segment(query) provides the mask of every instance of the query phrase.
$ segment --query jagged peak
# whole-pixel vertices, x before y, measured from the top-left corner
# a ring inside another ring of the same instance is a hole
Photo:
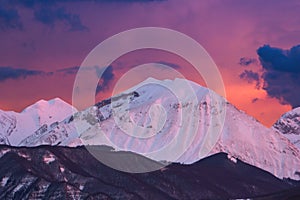
[[[279,132],[284,134],[292,143],[297,144],[296,146],[300,147],[298,138],[290,137],[288,136],[291,135],[300,135],[300,119],[299,121],[300,115],[300,107],[297,107],[285,113],[274,123],[272,127],[276,130],[280,131]]]

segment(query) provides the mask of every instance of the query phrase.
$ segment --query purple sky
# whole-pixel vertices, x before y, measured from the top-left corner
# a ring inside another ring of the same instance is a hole
[[[168,0],[164,1],[120,0],[71,1],[65,0],[44,1],[40,2],[35,0],[19,1],[6,1],[0,0],[0,89],[1,93],[0,104],[0,109],[19,111],[38,100],[59,97],[71,103],[73,84],[77,68],[93,48],[108,37],[123,31],[134,28],[151,26],[169,28],[179,31],[191,37],[201,44],[209,53],[219,68],[224,80],[227,97],[234,105],[252,115],[267,125],[271,125],[281,114],[290,109],[300,105],[300,89],[299,85],[300,67],[300,35],[300,1],[277,1],[273,0],[261,1],[229,1]],[[174,66],[178,66],[178,70],[192,80],[202,83],[201,78],[193,76],[193,72],[189,64],[173,55],[167,53],[155,51],[141,51],[122,57],[113,63],[103,84],[99,91],[98,98],[108,97],[115,83],[124,73],[135,65],[150,62],[163,62]]]

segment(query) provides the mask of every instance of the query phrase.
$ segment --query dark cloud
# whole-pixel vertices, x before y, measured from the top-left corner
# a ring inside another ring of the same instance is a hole
[[[49,0],[21,0],[22,1],[16,0],[11,0],[11,3],[15,5],[20,5],[24,6],[28,8],[34,8],[36,6],[44,6],[49,7],[47,6],[52,6],[59,2],[65,2],[65,1]]]
[[[103,70],[104,69],[97,66],[92,66],[94,67],[85,67],[82,69],[89,70],[95,70],[95,74],[96,72],[99,79],[99,82],[96,90],[96,94],[98,94],[100,92],[106,91],[108,89],[111,82],[114,78],[115,77],[112,66],[108,66],[103,73],[102,69]],[[79,66],[75,66],[75,67],[66,68],[55,71],[64,75],[73,75],[77,73],[79,69]]]
[[[22,22],[21,22],[19,14],[17,10],[13,8],[8,8],[4,6],[6,5],[1,4],[3,2],[0,2],[0,28],[2,30],[15,29],[19,29],[20,31],[23,27]]]
[[[63,7],[58,8],[48,7],[41,7],[41,8],[34,11],[34,18],[38,21],[46,25],[48,25],[52,27],[58,22],[62,22],[69,26],[69,30],[72,31],[79,31],[88,30],[88,28],[82,24],[79,15],[75,14],[72,14],[66,11],[67,10]]]
[[[0,27],[3,31],[3,29],[22,29],[23,27],[20,19],[19,10],[24,8],[33,10],[33,18],[37,21],[42,23],[47,26],[54,27],[57,23],[61,22],[67,26],[69,31],[85,31],[89,29],[82,24],[81,20],[79,15],[67,11],[65,7],[57,3],[62,3],[67,2],[71,3],[73,1],[62,1],[64,0],[59,1],[53,0],[55,1],[45,0],[41,1],[35,0],[29,0],[19,1],[15,0],[7,1],[0,0]]]
[[[172,63],[161,61],[157,62],[159,64],[165,65],[175,69],[177,69],[181,68],[179,65]]]
[[[258,73],[256,72],[251,71],[253,70],[244,70],[244,72],[242,72],[239,76],[240,78],[245,80],[249,83],[255,83],[256,88],[259,89],[260,87],[260,77]]]
[[[300,45],[298,45],[293,47],[289,50],[284,50],[279,48],[275,48],[268,45],[263,45],[265,46],[261,47],[256,51],[259,56],[260,61],[264,69],[269,70],[273,70],[285,72],[299,73],[300,71]]]
[[[66,68],[58,70],[55,72],[62,73],[65,75],[69,75],[76,74],[78,71],[80,67],[78,66],[73,66],[75,67]]]
[[[19,14],[20,9],[29,9],[33,11],[33,17],[35,20],[53,28],[58,23],[62,23],[67,26],[69,31],[85,31],[90,30],[82,22],[79,14],[72,13],[68,11],[64,6],[75,2],[87,3],[85,2],[96,3],[136,3],[134,2],[144,3],[160,1],[165,1],[163,0],[89,0],[85,1],[79,0],[32,0],[10,0],[8,1],[4,0],[0,0],[0,30],[16,29],[23,30],[23,25],[21,21],[21,17]]]
[[[257,64],[257,60],[255,58],[251,58],[244,57],[240,58],[239,63],[241,66],[247,66],[253,64]]]
[[[30,70],[17,68],[7,67],[0,67],[0,82],[4,81],[8,79],[14,79],[23,78],[27,78],[28,76],[45,75],[51,75],[51,71],[50,73],[42,72],[44,71]]]
[[[251,102],[254,103],[258,101],[260,99],[258,98],[254,98],[254,100],[253,98]]]
[[[139,2],[143,3],[156,2],[167,1],[165,0],[95,0],[95,2],[119,2],[130,3]]]
[[[279,99],[282,104],[289,104],[293,107],[297,107],[300,106],[300,50],[300,45],[295,46],[288,50],[272,47],[268,45],[264,45],[257,50],[261,64],[264,70],[262,77],[264,81],[263,89],[267,92],[269,96]]]
[[[59,3],[65,3],[78,2],[82,2],[82,0],[42,0],[44,1],[38,0],[22,0],[24,1],[11,0],[16,3],[21,4],[27,7],[33,7],[36,5],[53,5]],[[167,1],[165,0],[85,0],[85,2],[105,3],[117,2],[122,3],[122,2],[127,3],[142,2],[146,3],[150,2],[154,2]]]
[[[106,91],[109,87],[109,85],[114,78],[113,68],[112,66],[108,66],[103,73],[101,77],[100,74],[100,70],[98,74],[98,75],[100,79],[99,83],[96,90],[96,94],[98,94],[100,92]]]
[[[76,66],[68,68],[61,69],[54,72],[47,72],[35,70],[30,70],[18,68],[8,67],[3,67],[5,66],[1,67],[0,68],[0,82],[2,82],[9,79],[13,79],[26,78],[29,76],[48,76],[57,74],[70,75],[74,75],[78,72],[79,68],[80,67]],[[96,66],[93,67],[86,67],[83,69],[90,70],[96,70],[97,75],[99,79],[99,82],[97,86],[96,93],[97,94],[100,92],[106,91],[109,87],[111,82],[114,78],[115,77],[112,66],[108,66],[103,73],[103,69]]]

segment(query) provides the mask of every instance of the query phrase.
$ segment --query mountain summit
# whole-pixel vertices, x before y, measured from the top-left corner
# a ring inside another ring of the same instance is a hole
[[[1,143],[16,146],[20,143],[22,139],[32,136],[36,131],[50,127],[59,122],[76,112],[76,109],[66,102],[59,98],[55,98],[48,101],[44,100],[41,100],[29,106],[19,113],[11,111],[4,111],[0,110],[0,137],[2,138]]]
[[[25,146],[37,146],[42,144],[67,146],[90,145],[105,145],[113,147],[116,151],[131,151],[158,161],[162,160],[187,164],[191,164],[206,156],[222,152],[226,153],[234,163],[237,159],[265,170],[280,178],[286,178],[299,179],[300,154],[298,149],[283,135],[272,129],[265,127],[252,117],[239,110],[215,93],[195,83],[181,79],[169,80],[163,80],[147,79],[147,80],[122,93],[88,108],[73,115],[67,116],[61,122],[39,127],[36,131],[31,128],[32,132],[25,137],[19,132],[10,132],[7,139],[11,144]],[[24,139],[16,141],[16,137]],[[16,124],[23,124],[21,120]]]
[[[300,150],[300,107],[298,107],[282,115],[278,120],[273,126],[273,128],[281,133],[286,137]]]

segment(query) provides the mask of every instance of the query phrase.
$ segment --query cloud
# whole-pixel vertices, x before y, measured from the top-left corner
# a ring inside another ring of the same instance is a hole
[[[246,80],[247,82],[253,84],[251,83],[255,83],[256,89],[259,89],[260,87],[260,77],[258,73],[256,72],[251,71],[253,70],[245,70],[238,76],[242,79]]]
[[[2,30],[9,29],[22,29],[23,25],[20,19],[19,11],[23,9],[29,9],[33,11],[33,18],[37,21],[42,23],[47,26],[54,27],[56,23],[60,22],[64,23],[68,28],[69,26],[69,31],[85,31],[89,29],[82,24],[81,20],[79,15],[67,11],[64,6],[61,5],[61,3],[72,3],[72,1],[64,0],[56,0],[52,1],[48,0],[40,1],[35,0],[15,1],[14,0],[10,1],[6,1],[0,0],[0,27]]]
[[[0,5],[0,29],[2,30],[15,29],[22,30],[23,26],[22,22],[21,22],[19,14],[17,10],[12,8],[7,8],[3,5]],[[1,1],[0,3],[2,3]]]
[[[100,78],[100,74],[98,74],[100,79],[99,83],[96,90],[96,94],[98,94],[100,92],[106,91],[108,89],[111,82],[114,78],[115,76],[113,72],[113,68],[112,66],[108,66],[104,72],[103,73],[101,77]]]
[[[165,65],[175,69],[177,69],[181,68],[179,65],[172,63],[161,61],[157,62],[159,64]]]
[[[19,12],[22,13],[23,9],[27,9],[32,10],[33,14],[33,18],[37,21],[43,24],[52,28],[58,23],[62,23],[67,26],[69,31],[88,31],[89,29],[82,22],[79,14],[72,13],[66,10],[65,6],[78,2],[82,3],[84,2],[80,0],[74,0],[76,1],[68,0],[41,0],[43,1],[35,0],[26,0],[20,1],[14,0],[8,1],[4,0],[0,0],[0,30],[17,29],[22,30],[23,26]],[[166,1],[164,0],[88,0],[83,3],[135,3],[144,3]]]
[[[251,102],[254,103],[255,103],[260,99],[258,98],[253,98]]]
[[[257,52],[259,59],[264,71],[262,77],[264,81],[263,89],[266,90],[267,94],[272,97],[277,98],[283,104],[289,104],[293,107],[297,107],[300,106],[300,50],[300,45],[295,46],[288,50],[272,47],[268,45],[264,45],[257,50]]]
[[[257,60],[255,58],[251,58],[244,57],[240,58],[239,63],[241,66],[247,66],[253,64],[257,64]]]
[[[99,79],[99,82],[96,90],[96,94],[99,94],[97,93],[105,91],[108,89],[111,82],[114,78],[115,77],[112,66],[108,66],[102,74],[101,76],[102,69],[97,66],[92,66],[94,67],[85,67],[82,69],[87,70],[96,70],[97,75]],[[75,67],[66,68],[55,71],[64,75],[73,75],[77,73],[80,67],[79,66],[75,66]]]
[[[78,2],[82,2],[82,0],[45,0],[41,1],[37,0],[25,0],[23,1],[17,2],[27,7],[33,7],[36,5],[53,5],[57,3],[65,3]],[[154,2],[159,1],[157,2],[163,1],[167,1],[165,0],[85,0],[85,2],[102,3],[108,3],[115,2],[120,3],[124,2],[125,3],[142,2],[146,3],[150,2]]]
[[[12,4],[16,5],[20,5],[24,6],[28,8],[33,8],[38,5],[39,6],[51,6],[57,4],[55,3],[63,2],[67,2],[65,1],[59,0],[61,1],[55,0],[45,0],[41,1],[37,0],[24,0],[22,1],[11,1]]]
[[[0,67],[0,82],[2,82],[8,79],[12,79],[27,78],[29,76],[46,75],[51,75],[51,71],[50,73],[42,72],[44,71],[30,70],[17,68],[7,67]]]
[[[0,82],[7,81],[5,80],[11,79],[15,79],[24,78],[24,79],[30,76],[39,76],[44,75],[48,76],[57,74],[70,75],[74,75],[78,72],[79,68],[79,66],[77,66],[61,69],[54,72],[47,72],[36,70],[32,70],[17,68],[3,66],[1,67],[0,65]],[[96,70],[97,75],[99,79],[99,82],[97,86],[96,93],[97,94],[101,92],[104,92],[109,89],[111,83],[115,76],[114,71],[112,66],[108,66],[105,70],[101,76],[101,68],[100,68],[96,66],[92,67],[86,67],[83,69],[90,70]]]
[[[76,74],[78,71],[80,67],[78,66],[73,66],[75,67],[71,67],[58,70],[55,72],[62,73],[65,75],[69,75]]]
[[[119,2],[119,3],[123,2],[130,3],[139,2],[143,3],[156,2],[167,1],[165,0],[95,0],[95,2]]]
[[[49,26],[54,27],[57,22],[62,22],[69,26],[69,30],[72,31],[81,31],[88,30],[88,28],[82,24],[79,15],[75,14],[68,13],[64,7],[57,8],[49,7],[42,7],[34,11],[34,18],[38,21],[44,24]]]
[[[300,45],[295,46],[293,47],[289,50],[284,50],[279,48],[275,48],[268,45],[263,45],[265,46],[261,47],[257,50],[257,54],[259,55],[260,61],[264,69],[269,70],[273,70],[285,72],[294,72],[299,73],[300,71]]]

